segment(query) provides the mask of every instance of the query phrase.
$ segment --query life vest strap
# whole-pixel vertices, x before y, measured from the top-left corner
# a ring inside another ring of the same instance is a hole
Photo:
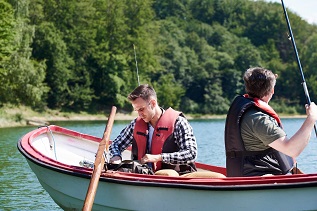
[[[268,153],[273,151],[273,149],[272,148],[268,148],[268,149],[260,151],[228,151],[226,152],[226,156],[230,158],[234,158],[250,156],[261,155],[266,155]]]

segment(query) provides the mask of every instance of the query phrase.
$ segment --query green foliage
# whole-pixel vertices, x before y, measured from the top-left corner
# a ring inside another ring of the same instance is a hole
[[[156,91],[157,89],[157,95],[159,103],[160,106],[167,109],[169,107],[171,107],[175,109],[179,109],[180,107],[181,99],[184,95],[185,93],[183,88],[182,85],[177,83],[174,78],[172,74],[168,74],[166,75],[162,75],[156,83],[155,81],[153,85],[155,89]]]
[[[121,108],[126,107],[130,108],[129,103],[126,99],[127,94],[137,86],[137,78],[134,60],[134,45],[136,49],[137,58],[141,81],[148,81],[150,75],[154,70],[154,66],[157,66],[154,57],[154,44],[150,36],[155,33],[155,27],[150,25],[153,17],[154,19],[154,14],[151,8],[151,1],[123,1],[101,0],[94,3],[97,10],[95,18],[98,20],[96,38],[96,47],[92,54],[92,60],[90,61],[92,84],[95,96],[95,103],[103,105],[108,107],[114,103]]]
[[[80,111],[95,110],[105,110],[114,104],[120,109],[131,111],[131,107],[126,97],[138,84],[138,76],[141,83],[152,83],[158,94],[160,105],[166,108],[171,106],[186,113],[207,114],[225,114],[233,98],[238,94],[244,94],[242,76],[245,70],[252,66],[262,66],[272,70],[279,75],[275,91],[276,100],[283,101],[275,107],[278,111],[295,114],[306,101],[301,85],[301,80],[291,43],[287,38],[288,31],[281,5],[277,3],[269,3],[262,1],[238,0],[119,0],[71,0],[67,1],[49,0],[14,0],[6,1],[0,0],[0,97],[1,103],[8,103],[30,105],[36,107],[43,107],[47,104],[49,108]],[[289,15],[310,94],[313,100],[317,98],[317,77],[315,65],[317,61],[316,45],[317,41],[317,26],[309,24],[290,11]]]
[[[48,99],[47,101],[49,106],[55,108],[61,108],[66,105],[66,103],[68,100],[70,92],[71,91],[68,86],[68,82],[71,76],[71,72],[70,68],[74,65],[74,61],[72,60],[67,52],[67,47],[66,43],[62,40],[62,33],[51,23],[47,22],[43,22],[37,27],[36,34],[36,39],[33,43],[33,56],[40,60],[45,60],[46,66],[46,77],[45,81],[50,87],[50,91],[48,94]]]
[[[14,49],[10,54],[8,59],[4,66],[6,74],[1,77],[0,81],[5,81],[1,89],[1,101],[5,103],[20,104],[36,107],[43,107],[45,104],[45,98],[48,88],[44,83],[45,73],[45,65],[41,62],[32,59],[32,49],[30,48],[34,35],[34,27],[28,24],[28,1],[21,1],[17,0],[12,2],[15,12],[14,16],[15,20],[14,28],[12,28],[14,36],[14,46],[10,49]]]
[[[5,62],[9,60],[11,54],[14,50],[14,41],[15,33],[14,29],[15,23],[14,14],[12,6],[8,3],[6,1],[0,0],[0,69],[4,68]]]
[[[1,104],[9,100],[6,94],[9,86],[11,86],[10,82],[6,79],[9,73],[7,66],[9,62],[11,54],[14,52],[15,44],[14,46],[15,30],[14,32],[15,23],[14,14],[12,6],[8,3],[6,1],[0,0],[0,85],[1,83],[0,90],[0,102]]]
[[[190,1],[186,0],[172,0],[174,1],[166,0],[161,0],[159,1],[154,1],[153,7],[156,13],[156,14],[159,18],[160,19],[164,19],[172,16],[183,19],[188,19],[190,18],[190,14],[187,7]]]
[[[302,51],[303,53],[304,58],[302,61],[305,66],[303,70],[306,78],[308,88],[311,91],[310,96],[313,99],[317,99],[317,71],[316,67],[317,59],[317,54],[316,50],[317,46],[317,33],[313,34],[306,40],[306,44]]]
[[[305,114],[305,112],[304,105],[300,106],[300,105],[290,103],[288,99],[278,99],[276,100],[272,100],[272,102],[270,102],[271,105],[274,110],[281,115],[285,114],[290,115],[294,115]]]
[[[21,113],[17,113],[16,115],[15,113],[14,120],[16,122],[21,122],[23,119],[23,115]]]

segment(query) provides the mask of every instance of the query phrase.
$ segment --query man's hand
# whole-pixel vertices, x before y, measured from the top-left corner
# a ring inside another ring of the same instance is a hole
[[[147,154],[141,159],[141,163],[144,164],[149,162],[153,162],[153,163],[157,162],[162,161],[162,157],[161,154],[155,155],[151,154]]]
[[[313,102],[312,101],[310,105],[306,104],[305,106],[307,115],[309,116],[307,117],[311,117],[315,122],[317,119],[317,107],[315,103]]]
[[[115,156],[110,159],[110,163],[117,164],[121,163],[121,157],[119,156]]]

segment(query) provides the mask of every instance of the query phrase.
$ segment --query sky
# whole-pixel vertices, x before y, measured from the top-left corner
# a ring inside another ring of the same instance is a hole
[[[316,13],[317,5],[317,0],[283,0],[284,4],[284,6],[301,17],[305,20],[312,24],[317,24],[317,11]],[[281,0],[266,0],[264,1],[271,2],[276,2],[281,3]]]

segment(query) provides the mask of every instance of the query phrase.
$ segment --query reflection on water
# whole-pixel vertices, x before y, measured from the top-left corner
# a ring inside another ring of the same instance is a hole
[[[16,146],[17,142],[22,136],[37,127],[21,127],[19,128],[0,128],[0,141],[1,145],[0,150],[0,210],[61,210],[54,202],[40,184],[34,174],[30,169],[24,157],[19,152]],[[198,147],[198,161],[221,166],[225,166],[224,139],[224,129],[225,119],[218,120],[195,120],[190,121],[197,139]],[[309,145],[300,156],[297,160],[299,164],[300,169],[307,173],[312,173],[316,172],[317,154],[317,138],[313,132]],[[84,133],[90,134],[98,137],[102,137],[106,124],[104,121],[97,121],[85,122],[54,122],[54,124]],[[290,138],[300,127],[304,119],[283,119],[283,125]],[[116,121],[112,128],[111,139],[115,138],[129,121]]]
[[[0,128],[0,141],[1,145],[0,150],[0,170],[1,168],[0,177],[0,210],[61,210],[49,196],[47,192],[42,188],[35,175],[30,169],[25,159],[18,151],[16,146],[17,142],[23,135],[32,130],[36,127],[22,127],[20,128]]]

